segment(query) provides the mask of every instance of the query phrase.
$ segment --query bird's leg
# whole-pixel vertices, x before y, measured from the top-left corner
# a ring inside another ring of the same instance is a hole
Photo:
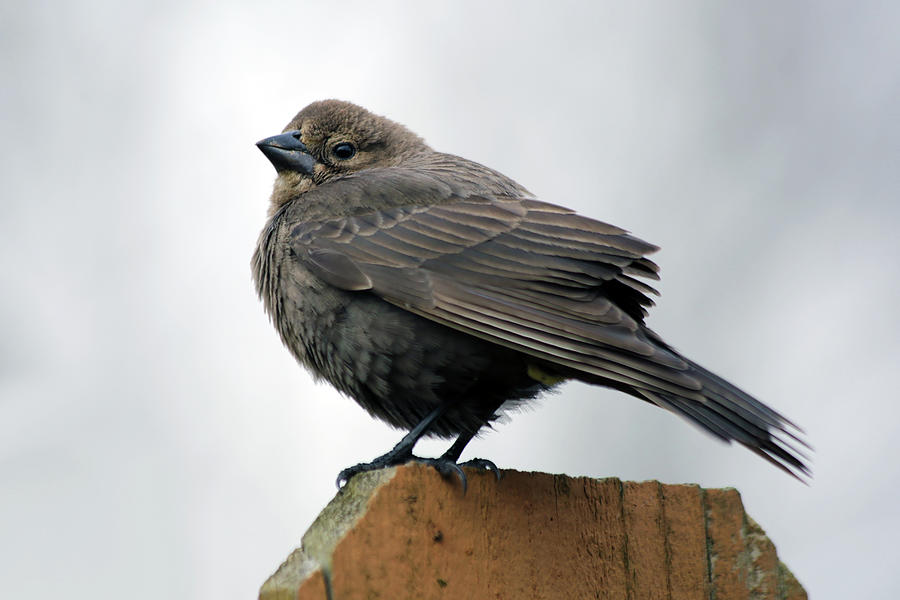
[[[461,455],[464,449],[474,436],[474,432],[465,432],[460,435],[446,452],[441,457],[450,460],[457,461]]]
[[[461,469],[456,465],[455,460],[435,459],[425,459],[413,456],[412,451],[416,443],[427,431],[431,424],[449,408],[450,404],[445,403],[434,410],[425,417],[411,430],[388,452],[367,463],[360,463],[341,471],[336,482],[339,489],[355,475],[359,473],[402,464],[413,460],[434,466],[443,475],[456,474],[461,478],[465,489],[465,476]]]
[[[438,460],[444,461],[456,465],[462,473],[461,467],[466,466],[472,467],[494,472],[499,482],[501,476],[501,472],[494,462],[486,459],[477,458],[471,459],[463,463],[457,462],[464,449],[481,427],[461,433],[451,446]],[[493,415],[502,406],[502,402],[494,407],[487,415]],[[489,416],[483,420],[482,427],[490,421],[491,417]],[[465,476],[460,479],[462,479],[464,492],[467,486]]]
[[[461,434],[451,446],[440,458],[443,460],[451,461],[457,464],[461,467],[468,466],[494,472],[499,482],[501,476],[500,469],[490,460],[478,458],[474,458],[462,463],[457,462],[464,449],[474,436],[476,432],[466,432]]]

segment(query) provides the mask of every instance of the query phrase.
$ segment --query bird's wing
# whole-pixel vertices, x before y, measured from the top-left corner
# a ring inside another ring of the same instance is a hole
[[[641,325],[652,288],[637,279],[637,275],[657,279],[657,266],[643,256],[657,249],[616,227],[580,216],[570,210],[528,198],[495,197],[438,190],[401,178],[375,179],[365,187],[368,194],[380,194],[383,187],[403,189],[397,192],[408,197],[411,186],[421,185],[423,194],[443,193],[447,199],[439,204],[399,206],[299,224],[292,231],[292,249],[313,272],[332,285],[347,290],[370,290],[389,302],[479,337],[582,370],[616,378],[639,377],[639,373],[623,368],[627,352],[640,361],[655,359],[663,363],[665,376],[697,389],[699,385],[670,370],[687,369],[683,362],[660,350],[646,335]],[[649,363],[641,372],[650,375],[654,370]]]
[[[770,440],[769,428],[784,431],[789,422],[764,405],[676,353],[643,324],[644,308],[652,304],[648,296],[656,291],[638,278],[658,279],[656,265],[645,256],[658,249],[612,225],[586,218],[568,209],[529,198],[465,192],[422,178],[404,178],[400,172],[370,179],[365,185],[333,185],[329,192],[352,206],[355,194],[426,199],[428,204],[403,203],[374,210],[359,210],[342,217],[300,222],[291,232],[292,249],[307,268],[333,286],[350,291],[367,290],[400,307],[447,326],[607,382],[689,418],[722,439],[740,441],[781,466],[783,462],[803,471],[802,462]]]

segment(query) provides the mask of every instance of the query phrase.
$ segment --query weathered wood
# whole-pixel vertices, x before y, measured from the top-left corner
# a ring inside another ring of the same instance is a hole
[[[697,486],[568,477],[561,475],[507,471],[499,484],[493,475],[468,469],[469,491],[464,496],[457,481],[442,479],[432,468],[411,465],[356,476],[326,508],[304,536],[302,550],[296,550],[261,589],[260,599],[324,599],[329,582],[334,600],[381,598],[386,599],[577,599],[767,599],[800,600],[807,595],[777,557],[775,549],[758,525],[746,516],[736,490],[703,490]]]

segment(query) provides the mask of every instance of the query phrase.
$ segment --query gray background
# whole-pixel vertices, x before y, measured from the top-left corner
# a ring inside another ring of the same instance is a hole
[[[572,384],[471,445],[466,456],[487,456],[506,468],[738,487],[750,514],[767,530],[782,556],[815,598],[896,598],[900,483],[897,395],[900,366],[898,195],[900,191],[900,21],[896,2],[576,3],[374,3],[100,2],[7,2],[0,9],[0,190],[0,597],[100,598],[252,598],[334,492],[333,480],[340,468],[386,451],[400,436],[327,387],[314,384],[283,349],[251,289],[248,265],[275,173],[252,143],[279,130],[307,102],[331,96],[351,100],[406,124],[437,148],[486,163],[522,182],[540,197],[617,224],[661,246],[662,297],[648,322],[680,349],[804,424],[817,451],[812,486],[797,483],[741,448],[723,446],[671,415],[617,393]],[[440,452],[443,446],[427,443],[419,451]]]

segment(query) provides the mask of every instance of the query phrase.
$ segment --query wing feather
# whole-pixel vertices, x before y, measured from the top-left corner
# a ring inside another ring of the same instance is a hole
[[[790,473],[809,473],[790,440],[806,445],[791,429],[797,427],[773,410],[717,376],[679,355],[642,323],[656,290],[642,280],[658,280],[658,266],[645,256],[658,248],[612,225],[580,216],[568,209],[529,198],[484,194],[461,194],[457,185],[431,181],[419,172],[405,180],[393,172],[362,186],[360,173],[340,189],[349,205],[360,194],[383,200],[395,197],[399,203],[340,216],[302,221],[291,233],[295,254],[331,285],[353,291],[368,290],[403,308],[431,320],[571,370],[615,384],[655,404],[688,418],[722,439],[738,441]]]

